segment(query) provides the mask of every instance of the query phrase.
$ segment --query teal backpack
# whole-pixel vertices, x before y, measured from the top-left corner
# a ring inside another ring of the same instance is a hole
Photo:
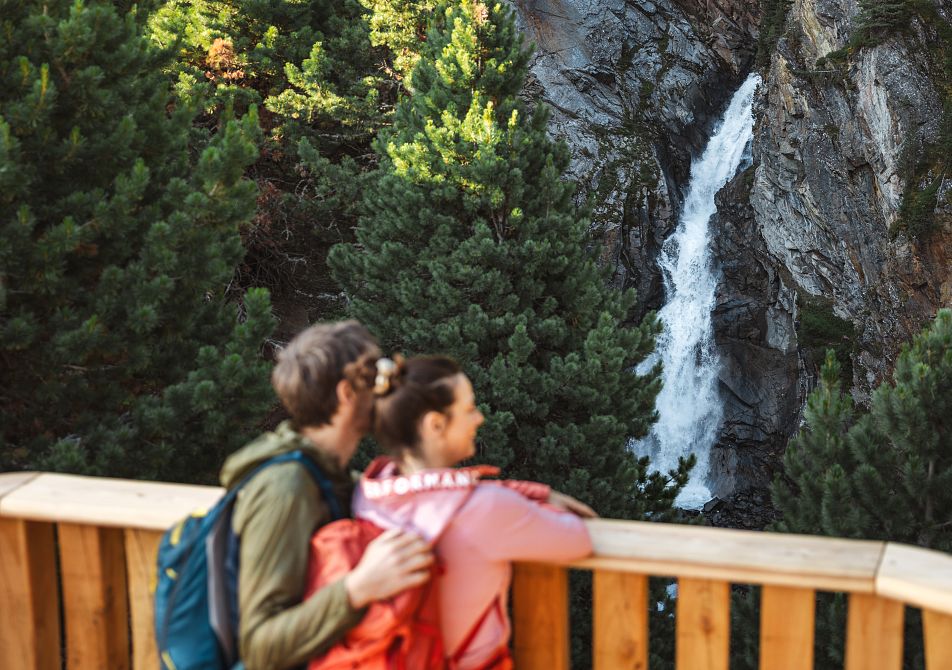
[[[269,466],[292,461],[298,462],[307,469],[329,507],[333,521],[344,517],[329,480],[316,463],[299,450],[274,457],[262,463],[225,494],[211,510],[196,512],[175,525],[163,537],[158,550],[155,601],[155,630],[161,670],[239,670],[243,667],[239,660],[237,644],[238,622],[237,590],[240,538],[233,532],[231,520],[238,491],[257,474]]]

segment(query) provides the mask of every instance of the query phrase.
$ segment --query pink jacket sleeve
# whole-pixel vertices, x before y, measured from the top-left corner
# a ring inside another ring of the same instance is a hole
[[[468,534],[487,539],[477,543],[483,553],[492,560],[571,560],[584,557],[591,553],[592,546],[584,521],[570,513],[560,512],[533,502],[519,493],[502,486],[479,487],[470,502],[474,513]]]
[[[538,502],[546,502],[551,494],[551,487],[545,484],[537,482],[520,480],[485,480],[481,484],[497,485],[512,490],[529,499]]]

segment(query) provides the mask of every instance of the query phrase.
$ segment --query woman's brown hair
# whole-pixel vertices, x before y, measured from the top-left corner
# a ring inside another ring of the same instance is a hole
[[[376,398],[374,412],[374,436],[387,453],[396,454],[405,449],[415,449],[419,440],[418,423],[426,413],[432,411],[444,413],[454,403],[455,397],[454,377],[462,372],[456,360],[443,356],[416,356],[404,361],[399,361],[390,376],[389,390]]]

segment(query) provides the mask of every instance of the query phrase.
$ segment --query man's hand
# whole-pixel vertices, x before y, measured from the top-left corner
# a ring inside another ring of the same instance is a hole
[[[396,529],[390,529],[373,540],[367,547],[362,559],[345,578],[345,585],[351,605],[357,610],[375,601],[385,599],[405,590],[425,583],[430,575],[429,569],[434,560],[431,549],[419,536]]]
[[[582,518],[597,518],[598,516],[592,508],[572,497],[552,490],[548,499],[547,503],[561,510],[573,513]]]

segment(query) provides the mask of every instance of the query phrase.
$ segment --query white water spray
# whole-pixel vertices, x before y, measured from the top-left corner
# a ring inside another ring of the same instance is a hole
[[[708,475],[710,450],[717,436],[723,415],[717,385],[719,362],[714,346],[711,314],[715,305],[716,277],[711,263],[709,221],[716,210],[715,195],[733,176],[744,161],[750,161],[749,150],[753,130],[752,101],[761,77],[753,73],[734,95],[729,106],[700,158],[692,162],[689,186],[678,228],[663,244],[659,258],[665,286],[666,303],[659,313],[663,328],[654,354],[639,367],[639,372],[647,371],[660,358],[663,364],[663,386],[657,399],[659,419],[649,436],[633,445],[638,455],[650,455],[653,468],[665,472],[676,467],[679,457],[694,453],[698,459],[690,480],[676,502],[681,507],[698,508],[712,497],[705,481]]]

